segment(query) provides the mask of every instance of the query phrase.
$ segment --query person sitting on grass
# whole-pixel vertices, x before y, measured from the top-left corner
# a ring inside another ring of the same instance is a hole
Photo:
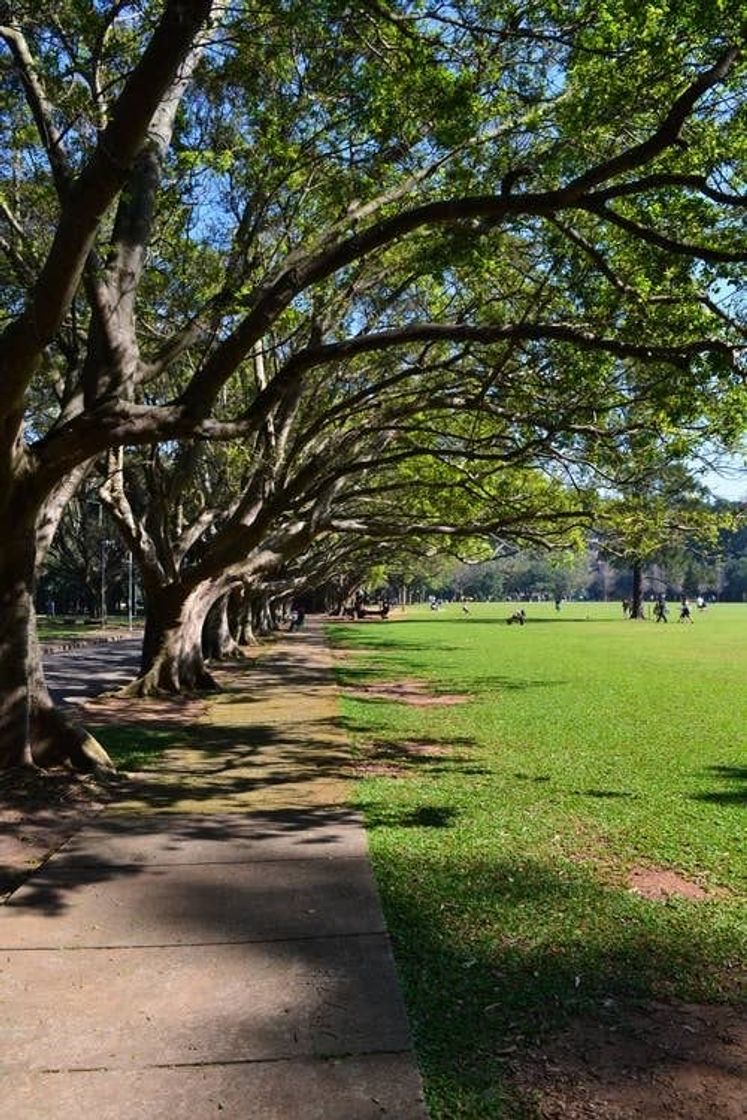
[[[526,616],[524,609],[522,608],[510,616],[507,620],[507,624],[510,625],[516,623],[522,626],[525,624]]]

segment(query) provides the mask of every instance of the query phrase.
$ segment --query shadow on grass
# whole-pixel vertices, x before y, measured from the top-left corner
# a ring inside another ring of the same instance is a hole
[[[392,807],[377,806],[368,808],[366,812],[366,826],[371,829],[387,827],[442,829],[454,827],[459,814],[457,810],[451,807],[426,805],[412,810],[402,810]]]
[[[555,688],[567,685],[569,681],[562,679],[514,678],[503,675],[489,675],[451,676],[434,681],[426,677],[417,677],[411,665],[406,679],[415,680],[425,686],[432,685],[432,694],[435,698],[441,693],[465,692],[467,699],[480,699],[483,693],[506,691],[521,692],[544,688]],[[394,664],[388,663],[378,667],[344,667],[338,670],[338,682],[341,688],[354,688],[358,686],[371,684],[384,686],[401,684],[404,678],[396,675]],[[393,695],[391,699],[383,702],[397,701],[397,697]],[[355,696],[356,701],[364,698]]]
[[[633,799],[637,799],[639,795],[626,791],[595,788],[575,789],[568,791],[575,795],[588,797],[600,800]],[[538,784],[553,782],[553,777],[549,775],[533,775],[522,772],[516,772],[513,776],[518,780]]]
[[[602,885],[582,868],[567,869],[530,859],[432,858],[406,858],[404,838],[396,849],[381,848],[375,866],[410,1014],[433,1120],[458,1116],[467,1120],[506,1119],[537,1115],[512,1087],[511,1062],[580,1013],[602,1023],[616,1017],[624,1027],[625,1009],[645,1000],[665,1000],[684,986],[687,998],[708,999],[742,952],[735,930],[715,936],[694,908],[657,906]],[[652,1072],[662,1055],[653,1048],[649,1059]]]
[[[716,805],[734,805],[747,807],[747,767],[720,765],[715,765],[707,768],[707,773],[723,781],[729,788],[718,791],[711,791],[693,795],[693,799]]]
[[[637,799],[638,795],[632,793],[628,791],[621,791],[601,789],[588,789],[584,790],[573,790],[572,792],[578,795],[601,800],[629,799]]]

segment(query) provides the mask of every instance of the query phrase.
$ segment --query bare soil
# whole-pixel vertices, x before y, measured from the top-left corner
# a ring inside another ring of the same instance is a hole
[[[637,1008],[606,1012],[605,1016],[580,1018],[538,1050],[512,1063],[514,1084],[534,1105],[541,1120],[743,1120],[747,1115],[747,1016],[735,1007],[674,1002],[653,1002]]]
[[[715,894],[701,885],[670,869],[655,867],[634,867],[628,875],[628,885],[630,890],[651,901],[664,901],[672,897],[680,897],[695,901],[704,901]]]
[[[600,881],[612,886],[625,886],[632,892],[650,901],[665,902],[671,898],[682,898],[695,902],[728,897],[730,892],[724,888],[711,886],[670,868],[651,864],[634,866],[626,869],[613,852],[606,837],[579,823],[576,831],[584,846],[569,854],[569,858],[575,862],[592,866]]]

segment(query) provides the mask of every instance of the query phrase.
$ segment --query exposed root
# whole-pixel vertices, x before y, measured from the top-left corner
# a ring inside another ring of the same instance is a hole
[[[42,768],[66,765],[79,772],[101,775],[115,772],[115,767],[106,751],[92,735],[62,712],[52,707],[45,706],[36,712],[32,723],[33,733],[32,749],[34,762]]]
[[[179,695],[204,692],[220,692],[221,688],[215,678],[205,668],[183,675],[173,672],[166,673],[159,669],[153,668],[120,689],[107,695],[120,698],[158,698],[163,699]]]

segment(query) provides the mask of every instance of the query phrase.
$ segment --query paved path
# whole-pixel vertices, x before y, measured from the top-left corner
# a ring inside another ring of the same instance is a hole
[[[345,741],[338,728],[329,654],[316,627],[282,641],[241,673],[242,684],[221,696],[202,725],[199,745],[173,750],[164,765],[134,777],[127,799],[83,830],[0,909],[0,1053],[2,1111],[16,1120],[202,1120],[214,1116],[226,1120],[426,1120],[420,1084],[360,820],[345,804]]]
[[[137,675],[141,646],[141,638],[98,644],[82,645],[76,649],[43,654],[45,676],[52,696],[56,704],[76,703],[97,695],[103,691],[117,688],[127,683]]]

